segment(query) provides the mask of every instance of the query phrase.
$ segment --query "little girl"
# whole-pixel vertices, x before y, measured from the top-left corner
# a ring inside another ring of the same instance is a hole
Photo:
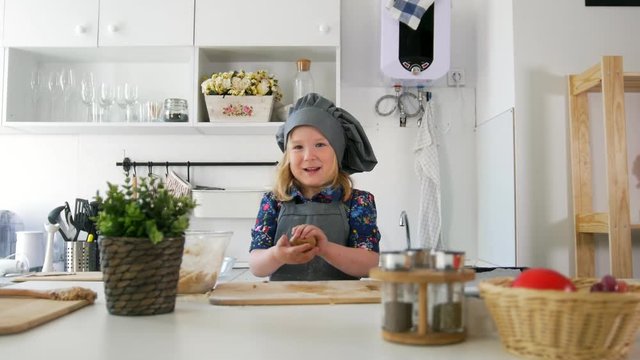
[[[274,189],[263,196],[255,225],[252,230],[252,239],[249,262],[251,271],[256,276],[270,276],[270,280],[331,280],[354,279],[367,276],[369,269],[378,265],[378,258],[380,234],[376,222],[376,209],[373,194],[353,188],[349,174],[372,170],[377,162],[369,141],[359,122],[348,112],[335,106],[332,102],[313,92],[298,100],[290,112],[288,119],[278,130],[276,137],[279,146],[284,153],[278,168]]]

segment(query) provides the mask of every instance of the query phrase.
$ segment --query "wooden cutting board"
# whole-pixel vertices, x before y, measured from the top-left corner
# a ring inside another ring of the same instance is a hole
[[[103,277],[102,272],[98,271],[93,271],[89,272],[65,273],[37,273],[30,275],[26,276],[22,276],[16,277],[11,280],[14,282],[37,281],[102,281]]]
[[[347,280],[345,281],[321,281],[307,282],[303,281],[245,282],[237,282],[218,284],[209,297],[210,303],[216,305],[282,305],[305,304],[337,304],[360,303],[380,303],[380,282],[368,280]]]
[[[22,332],[47,322],[65,315],[89,304],[86,300],[69,301],[51,300],[30,298],[14,297],[2,297],[0,300],[0,335]]]

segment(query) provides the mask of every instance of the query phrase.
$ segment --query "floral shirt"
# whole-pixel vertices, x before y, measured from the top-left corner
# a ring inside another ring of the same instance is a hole
[[[374,197],[371,193],[353,188],[350,198],[343,202],[347,208],[347,215],[349,219],[350,232],[347,247],[362,248],[379,252],[380,235],[377,225],[377,214]],[[255,224],[251,231],[252,239],[250,250],[257,249],[267,249],[274,245],[278,239],[274,239],[277,228],[277,222],[281,208],[282,202],[277,200],[272,192],[268,192],[263,196]],[[342,197],[342,189],[326,188],[312,198],[307,200],[295,186],[292,190],[293,200],[297,203],[315,202],[330,203],[333,199]]]

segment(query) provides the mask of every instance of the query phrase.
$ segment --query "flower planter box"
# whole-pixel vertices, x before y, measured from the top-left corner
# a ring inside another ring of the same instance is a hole
[[[205,101],[210,122],[270,122],[273,105],[273,96],[257,96],[205,95]]]

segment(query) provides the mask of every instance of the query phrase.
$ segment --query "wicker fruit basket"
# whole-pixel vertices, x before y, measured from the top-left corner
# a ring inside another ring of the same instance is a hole
[[[630,283],[628,293],[590,293],[589,289],[598,279],[573,279],[578,291],[573,293],[550,290],[537,290],[517,288],[511,288],[512,278],[496,278],[484,281],[479,284],[480,294],[496,324],[502,343],[510,353],[529,359],[590,360],[625,359],[640,326],[640,284]]]

